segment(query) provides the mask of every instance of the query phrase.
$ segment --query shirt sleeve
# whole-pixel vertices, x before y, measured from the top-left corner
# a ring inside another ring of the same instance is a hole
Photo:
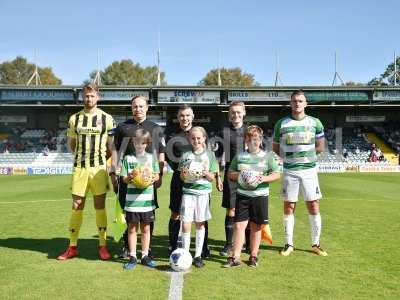
[[[238,164],[237,160],[238,162],[237,154],[232,160],[229,167],[229,171],[233,171],[237,172],[238,170]]]
[[[115,122],[112,116],[110,115],[108,115],[107,118],[107,122],[106,126],[107,128],[107,132],[108,136],[114,136],[115,132],[116,126]]]
[[[72,138],[76,138],[77,134],[76,133],[75,123],[77,115],[72,115],[69,119],[68,125],[67,136],[67,137]]]
[[[280,137],[281,131],[280,133],[281,125],[281,120],[279,120],[275,125],[274,127],[273,140],[274,143],[279,144],[280,142]]]
[[[279,171],[279,167],[277,162],[275,158],[273,153],[271,152],[270,151],[268,158],[268,173],[277,172]]]
[[[183,166],[183,163],[186,159],[188,155],[188,152],[184,152],[186,153],[183,153],[179,161],[178,167],[178,171],[181,171]]]
[[[156,149],[157,153],[165,153],[166,149],[166,145],[165,136],[161,127],[157,125],[153,128],[153,138],[154,148],[152,149]]]
[[[209,168],[210,172],[214,173],[218,172],[218,165],[215,155],[212,151],[209,151],[209,161],[210,163]]]
[[[153,157],[153,173],[160,173],[159,164],[158,160],[154,155]]]
[[[318,139],[324,137],[324,128],[320,120],[316,118],[315,120],[316,122],[316,138]]]
[[[128,165],[127,158],[124,158],[122,164],[122,166],[120,176],[124,177],[128,175],[129,168]]]

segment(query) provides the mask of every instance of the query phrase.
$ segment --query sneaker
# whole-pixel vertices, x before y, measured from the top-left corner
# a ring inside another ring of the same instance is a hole
[[[57,260],[65,260],[70,259],[74,257],[78,256],[77,246],[69,246],[65,252],[57,257]]]
[[[154,260],[147,255],[147,256],[142,257],[141,260],[141,264],[148,267],[153,268],[157,265],[156,264]]]
[[[312,251],[316,254],[320,256],[328,256],[327,252],[323,250],[320,246],[321,245],[316,245],[316,244],[312,246]]]
[[[200,268],[204,267],[205,264],[204,263],[201,257],[202,256],[197,256],[199,257],[195,257],[193,261],[194,261],[194,263],[195,267]]]
[[[148,255],[153,261],[154,259],[154,254],[153,254],[151,249],[149,249],[148,251]]]
[[[241,263],[240,259],[239,259],[232,257],[228,257],[227,262],[223,267],[227,268],[236,267],[241,265]]]
[[[258,266],[258,258],[255,256],[250,256],[249,259],[249,266],[255,268]]]
[[[284,247],[279,253],[281,256],[288,256],[294,251],[294,247],[292,245],[286,244]]]
[[[119,253],[118,258],[122,259],[127,260],[129,259],[130,255],[129,249],[125,247],[123,247],[120,254]]]
[[[211,256],[211,253],[209,248],[207,248],[203,250],[201,254],[201,256],[203,259],[208,258]]]
[[[137,258],[132,256],[130,256],[129,260],[125,265],[124,263],[123,267],[125,270],[129,270],[135,268],[137,264]]]
[[[219,251],[220,256],[227,257],[231,251],[232,250],[231,246],[227,245],[226,245],[221,249],[220,253]]]
[[[99,246],[98,250],[100,259],[103,260],[107,260],[111,259],[111,256],[108,251],[106,247],[107,246]]]

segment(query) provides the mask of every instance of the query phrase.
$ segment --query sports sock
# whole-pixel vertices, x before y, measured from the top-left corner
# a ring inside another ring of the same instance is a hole
[[[233,233],[234,221],[234,217],[226,216],[225,219],[225,227],[226,241],[226,245],[229,245],[227,246],[232,247]]]
[[[196,229],[196,235],[195,252],[195,257],[197,257],[201,256],[201,254],[203,246],[205,234],[205,228],[200,228],[202,229]]]
[[[190,236],[190,232],[186,233],[182,233],[182,240],[183,248],[188,251],[190,250],[190,243],[191,239]]]
[[[205,231],[204,236],[204,240],[202,248],[202,252],[204,252],[208,250],[208,221],[205,221],[204,226]]]
[[[177,248],[178,237],[181,223],[179,219],[177,220],[170,219],[169,222],[169,240],[171,249],[173,250]]]
[[[79,235],[80,228],[82,223],[83,215],[83,210],[72,210],[72,212],[70,218],[69,228],[70,234],[70,246],[77,246],[77,243]]]
[[[143,251],[142,252],[142,258],[146,256],[148,256],[148,250],[147,252]]]
[[[250,222],[249,222],[245,230],[245,245],[246,249],[250,250],[250,232],[251,234],[250,226]]]
[[[106,210],[104,209],[96,209],[96,224],[98,229],[99,241],[99,246],[105,246],[106,244],[106,239],[107,223],[107,219]]]
[[[285,233],[286,243],[293,246],[293,239],[294,221],[294,215],[292,214],[288,215],[284,215],[283,218],[284,231]]]
[[[309,219],[311,230],[311,237],[312,245],[319,245],[320,243],[320,237],[322,225],[321,219],[321,215],[319,213],[315,215],[309,215]]]

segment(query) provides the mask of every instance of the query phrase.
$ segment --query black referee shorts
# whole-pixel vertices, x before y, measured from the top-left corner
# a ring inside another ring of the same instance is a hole
[[[170,185],[170,202],[169,207],[171,211],[175,213],[180,214],[181,205],[182,201],[182,197],[183,193],[182,194],[183,183],[180,177],[180,172],[178,171],[174,171],[172,177]]]
[[[228,179],[227,172],[229,171],[225,170],[224,176],[223,187],[223,192],[222,207],[229,209],[235,208],[236,206],[236,201],[237,195],[236,191],[237,187],[237,183]]]

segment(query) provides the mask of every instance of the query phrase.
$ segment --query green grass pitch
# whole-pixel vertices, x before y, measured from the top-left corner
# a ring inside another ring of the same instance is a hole
[[[224,209],[220,208],[221,194],[214,191],[212,201],[212,219],[210,223],[210,243],[212,255],[202,270],[193,268],[184,277],[183,299],[348,299],[400,299],[400,293],[400,178],[399,174],[376,174],[346,173],[346,174],[320,174],[321,187],[324,197],[321,203],[323,227],[322,246],[328,253],[329,257],[318,257],[310,252],[310,230],[304,202],[300,201],[296,212],[295,231],[295,251],[290,257],[279,257],[278,252],[284,242],[282,223],[282,203],[278,196],[280,183],[273,184],[269,203],[270,221],[274,242],[272,246],[263,244],[260,253],[260,266],[255,270],[245,265],[235,269],[220,268],[226,260],[217,254],[224,241]],[[168,190],[169,178],[165,179],[159,194],[160,208],[157,212],[156,229],[152,247],[156,255],[158,267],[153,271],[140,265],[132,271],[124,271],[118,258],[106,263],[97,259],[97,237],[92,200],[87,199],[79,245],[80,257],[62,263],[54,259],[67,247],[67,227],[71,206],[69,190],[70,176],[0,177],[0,298],[5,299],[102,299],[107,298],[164,299],[168,297],[170,278],[166,271],[168,267],[167,247],[168,243],[169,194]],[[114,197],[110,192],[107,202],[109,222],[113,214]],[[110,237],[108,244],[112,254],[117,254],[119,247]],[[242,259],[247,260],[248,254],[242,254]]]

